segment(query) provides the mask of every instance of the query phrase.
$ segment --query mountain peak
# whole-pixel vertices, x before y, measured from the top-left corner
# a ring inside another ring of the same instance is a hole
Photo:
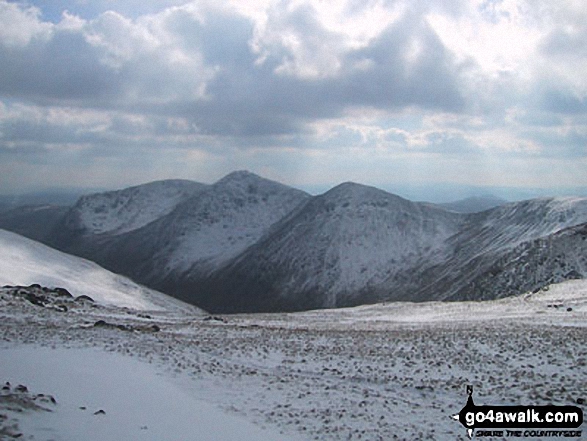
[[[231,183],[246,182],[251,181],[266,180],[258,175],[247,170],[238,170],[230,173],[222,178],[216,182],[216,184],[227,183]]]
[[[308,196],[307,193],[276,181],[270,180],[248,171],[244,170],[239,170],[229,174],[217,181],[212,187],[215,189],[220,189],[233,193],[244,194],[265,194],[292,193],[298,196]]]
[[[135,230],[171,212],[177,205],[193,196],[208,186],[203,184],[185,180],[163,180],[119,190],[82,196],[75,205],[67,216],[66,222],[75,229],[91,234],[112,233],[119,234]]]
[[[385,200],[387,204],[392,203],[403,203],[410,204],[412,203],[396,195],[374,187],[352,182],[345,182],[340,184],[323,194],[321,197],[327,200],[337,200],[355,205]]]

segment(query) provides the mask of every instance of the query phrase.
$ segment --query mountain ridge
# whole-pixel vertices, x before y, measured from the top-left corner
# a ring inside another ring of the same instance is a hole
[[[243,308],[262,309],[273,302],[267,296],[274,298],[274,304],[288,310],[295,310],[298,304],[304,308],[333,307],[377,300],[373,295],[371,287],[383,281],[387,271],[405,268],[422,253],[428,252],[455,232],[462,216],[423,204],[415,203],[375,188],[353,183],[343,183],[322,195],[314,197],[289,218],[276,225],[270,234],[235,259],[226,267],[205,281],[199,289],[191,289],[199,303],[213,310],[220,308],[228,311],[238,303]],[[231,293],[231,300],[227,306],[214,301],[222,293]]]
[[[528,263],[515,258],[521,250],[539,256],[529,250],[551,237],[558,244],[557,233],[587,222],[587,198],[560,197],[535,199],[504,204],[481,212],[458,213],[433,204],[410,201],[377,188],[351,182],[342,183],[322,194],[315,196],[246,171],[235,171],[212,184],[166,181],[81,198],[48,240],[56,248],[93,260],[113,271],[126,275],[139,282],[215,312],[246,312],[336,307],[390,300],[449,300],[502,297],[548,281],[550,276],[541,277],[531,284],[517,283],[512,279]],[[503,280],[492,289],[490,279],[503,273]],[[567,272],[557,270],[557,278],[567,277]]]

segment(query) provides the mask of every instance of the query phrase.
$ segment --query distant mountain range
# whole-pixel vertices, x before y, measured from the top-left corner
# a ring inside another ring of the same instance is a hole
[[[413,202],[375,188],[353,183],[344,183],[317,197],[247,172],[233,172],[212,185],[177,180],[157,182],[123,190],[84,196],[68,210],[44,212],[50,226],[39,231],[39,214],[19,212],[18,232],[35,238],[63,251],[90,259],[117,273],[213,312],[290,311],[317,308],[346,306],[390,300],[449,300],[498,298],[536,289],[553,282],[584,277],[587,273],[587,198],[544,198],[514,203],[488,198],[465,201],[461,205],[444,206]],[[5,216],[0,215],[0,228],[10,229]],[[485,206],[493,207],[488,210],[475,212]]]
[[[463,213],[473,213],[485,211],[507,203],[507,200],[490,195],[485,196],[468,197],[462,200],[449,203],[444,203],[440,204],[442,207],[452,211]]]

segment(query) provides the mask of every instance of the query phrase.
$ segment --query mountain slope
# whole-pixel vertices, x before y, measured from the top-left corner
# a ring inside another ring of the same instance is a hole
[[[579,225],[587,223],[587,198],[544,198],[507,204],[478,213],[457,213],[429,203],[415,203],[375,188],[351,183],[342,184],[321,195],[313,197],[301,191],[244,171],[230,174],[210,186],[187,181],[162,181],[128,189],[81,198],[55,229],[51,239],[56,248],[90,259],[109,269],[151,287],[215,312],[272,311],[347,306],[386,300],[426,301],[430,300],[492,299],[535,289],[553,281],[586,276],[580,258],[583,247],[572,253],[562,253],[582,238]],[[553,258],[544,249],[558,252]]]
[[[377,293],[373,288],[387,278],[390,273],[406,270],[423,256],[430,256],[443,247],[444,240],[456,233],[464,217],[426,204],[418,204],[374,188],[352,183],[346,183],[312,199],[273,228],[271,233],[241,255],[225,268],[202,281],[195,283],[185,282],[181,288],[185,297],[214,311],[292,310],[344,306],[377,300]]]
[[[568,280],[587,278],[587,223],[569,227],[553,234],[531,241],[524,242],[504,253],[498,258],[488,263],[486,271],[475,278],[470,287],[462,288],[451,295],[450,300],[468,298],[473,292],[475,299],[495,299],[519,293],[538,290],[553,283],[558,283]]]
[[[65,220],[65,225],[68,230],[87,235],[110,234],[120,234],[135,230],[171,212],[177,205],[196,194],[206,187],[204,184],[183,180],[166,180],[153,182],[121,190],[82,196],[69,212]]]
[[[547,198],[513,203],[478,214],[459,215],[424,204],[416,204],[378,190],[353,184],[344,184],[310,201],[299,211],[276,226],[271,234],[245,252],[220,271],[203,280],[193,281],[180,286],[183,297],[214,311],[292,310],[344,306],[386,300],[445,300],[494,299],[535,289],[551,282],[583,277],[585,273],[581,255],[585,250],[583,241],[575,252],[560,253],[582,239],[580,224],[587,221],[587,198]],[[519,256],[533,254],[529,262]],[[557,254],[546,258],[544,252]]]
[[[530,249],[543,246],[544,241],[550,244],[557,243],[561,238],[555,234],[564,230],[587,222],[587,198],[541,198],[506,205],[481,213],[470,216],[462,230],[448,241],[440,264],[431,266],[425,261],[415,273],[418,284],[407,284],[405,291],[390,294],[391,299],[406,299],[421,300],[434,299],[443,300],[490,299],[519,293],[528,287],[528,280],[519,280],[508,285],[488,282],[489,280],[499,278],[504,271],[523,273],[522,269],[529,263],[519,257],[521,252],[539,256]],[[543,283],[547,281],[552,276],[544,276]],[[580,240],[577,235],[573,240]],[[542,282],[536,281],[533,286]]]
[[[175,285],[179,279],[198,278],[215,270],[256,242],[277,222],[309,197],[305,192],[265,179],[251,173],[241,171],[232,173],[177,205],[171,212],[140,228],[119,234],[86,235],[66,248],[76,254],[85,255],[112,270],[123,274],[157,289],[176,295]]]
[[[176,233],[172,241],[166,241],[161,254],[168,254],[164,258],[168,270],[179,272],[190,270],[194,271],[198,266],[217,266],[240,253],[260,239],[272,225],[284,217],[309,197],[306,193],[278,183],[261,178],[251,173],[242,171],[232,173],[211,186],[209,190],[183,204],[172,215],[161,221]]]
[[[59,287],[67,289],[75,296],[86,295],[101,303],[144,310],[154,310],[197,311],[193,307],[168,296],[136,284],[124,277],[112,273],[92,262],[57,251],[39,243],[9,232],[0,229],[0,286],[9,285],[25,285],[38,284],[49,287]]]
[[[24,236],[34,240],[44,242],[50,239],[55,230],[56,226],[60,224],[69,211],[69,207],[50,205],[32,205],[14,208],[4,211],[0,211],[0,229],[4,229]]]

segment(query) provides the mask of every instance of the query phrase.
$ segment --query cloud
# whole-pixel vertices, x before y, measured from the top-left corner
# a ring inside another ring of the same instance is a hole
[[[71,26],[72,18],[66,16],[61,24],[55,25],[39,22],[36,27],[48,28],[50,32],[45,32],[46,38],[30,38],[27,44],[18,47],[8,44],[0,44],[0,93],[11,96],[25,97],[41,103],[64,104],[70,105],[73,101],[83,107],[97,106],[116,108],[131,105],[142,105],[153,102],[157,103],[178,99],[200,99],[205,92],[205,83],[213,74],[213,68],[204,66],[200,53],[183,51],[168,40],[165,27],[156,30],[152,21],[132,22],[115,12],[107,11],[91,21],[76,20],[76,26]],[[23,10],[20,16],[31,17],[31,10]]]
[[[358,49],[345,46],[341,35],[329,31],[318,21],[316,11],[308,4],[292,8],[283,2],[271,10],[262,36],[255,32],[255,22],[232,11],[188,6],[171,9],[133,21],[109,10],[90,21],[78,21],[77,27],[44,24],[28,9],[20,14],[50,27],[50,38],[32,41],[18,49],[3,47],[0,56],[2,62],[0,92],[37,100],[116,108],[129,107],[150,112],[187,112],[205,133],[235,135],[256,135],[284,133],[298,130],[305,119],[338,115],[348,107],[357,105],[389,108],[415,105],[425,107],[456,109],[463,104],[457,86],[457,72],[447,52],[431,30],[417,17],[405,17],[394,23],[366,46]]]
[[[541,98],[542,102],[542,108],[547,111],[557,114],[587,114],[587,96],[581,97],[568,90],[563,90],[552,87],[548,87],[543,93]]]
[[[141,3],[137,0],[82,2],[70,0],[15,2],[0,0],[0,153],[24,164],[35,154],[69,157],[72,165],[108,157],[110,166],[118,159],[121,167],[139,150],[142,164],[167,162],[166,153],[174,158],[171,163],[205,158],[222,169],[258,167],[276,176],[280,166],[258,158],[262,149],[286,165],[284,171],[300,170],[303,160],[315,161],[319,150],[330,158],[332,169],[348,170],[353,163],[340,156],[370,152],[358,174],[369,175],[368,166],[393,160],[412,161],[414,170],[429,170],[418,161],[433,161],[441,157],[470,165],[477,161],[499,162],[498,157],[542,157],[585,158],[582,134],[587,133],[587,53],[581,44],[587,34],[587,8],[575,1],[476,0],[441,3],[429,0],[310,1],[306,0],[205,1],[159,0]],[[576,147],[564,150],[551,147],[567,142]]]
[[[457,66],[449,53],[433,31],[421,17],[408,14],[397,22],[391,25],[367,47],[351,53],[347,59],[348,75],[340,86],[351,102],[358,105],[370,105],[380,108],[393,108],[415,106],[426,108],[458,111],[464,106],[464,100],[458,86],[459,71]]]
[[[22,47],[27,45],[34,39],[45,39],[50,38],[51,30],[51,25],[40,20],[41,13],[40,9],[33,7],[21,8],[18,4],[4,2],[0,2],[0,42],[5,46],[13,48]]]
[[[338,39],[316,23],[313,9],[296,10],[290,23],[298,36],[295,47],[278,42],[277,47],[268,45],[260,61],[249,48],[242,47],[238,57],[245,62],[235,66],[222,66],[206,86],[212,100],[193,103],[191,112],[197,124],[209,133],[251,136],[284,134],[303,131],[304,124],[316,118],[330,118],[340,116],[353,107],[372,107],[382,109],[396,109],[414,106],[427,109],[459,110],[465,105],[458,86],[459,70],[432,30],[417,17],[405,16],[392,24],[366,46],[358,49],[328,42]],[[326,51],[330,52],[328,56],[321,54]]]

